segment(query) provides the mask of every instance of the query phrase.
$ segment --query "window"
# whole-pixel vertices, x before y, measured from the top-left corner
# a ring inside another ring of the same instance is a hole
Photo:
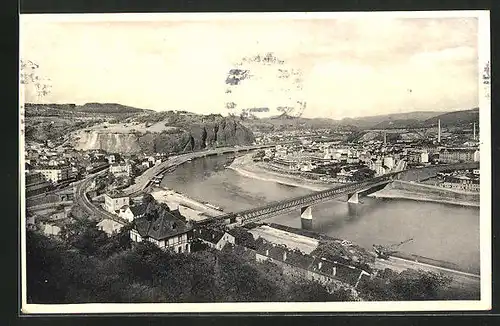
[[[181,253],[182,251],[182,246],[179,246],[178,249],[178,253]]]
[[[185,246],[185,252],[189,252],[189,246],[187,243]]]

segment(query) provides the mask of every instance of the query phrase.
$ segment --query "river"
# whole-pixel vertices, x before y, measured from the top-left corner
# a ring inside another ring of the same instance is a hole
[[[373,244],[392,244],[411,238],[415,239],[399,248],[402,251],[456,264],[463,270],[478,274],[480,268],[479,253],[479,208],[465,207],[444,204],[395,199],[379,199],[364,197],[361,205],[347,204],[346,199],[341,198],[313,206],[313,229],[333,237],[350,240],[370,250]],[[183,193],[192,198],[219,206],[227,212],[246,209],[283,199],[312,193],[311,190],[245,177],[232,170],[224,168],[234,159],[234,155],[223,155],[198,159],[184,164],[165,176],[161,185]],[[271,218],[266,222],[273,222],[293,227],[301,228],[300,213],[297,211]]]

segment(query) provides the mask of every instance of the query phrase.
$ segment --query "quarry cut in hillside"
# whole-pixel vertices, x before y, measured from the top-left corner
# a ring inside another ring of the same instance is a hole
[[[79,130],[71,135],[71,142],[75,149],[82,150],[102,149],[108,152],[119,153],[151,153],[155,152],[166,153],[177,153],[221,146],[249,145],[254,142],[254,136],[252,132],[238,122],[232,119],[219,116],[212,116],[189,121],[182,119],[173,123],[168,119],[157,121],[130,121],[118,124],[103,124],[89,128]]]

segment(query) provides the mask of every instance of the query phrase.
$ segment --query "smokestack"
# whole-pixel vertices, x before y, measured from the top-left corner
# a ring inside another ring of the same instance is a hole
[[[474,121],[473,128],[473,139],[475,142],[476,138],[476,124]]]
[[[387,134],[386,136],[386,131],[384,131],[384,147],[386,145],[387,137],[386,138]]]
[[[440,119],[438,119],[438,143],[440,143],[441,137],[441,132]]]

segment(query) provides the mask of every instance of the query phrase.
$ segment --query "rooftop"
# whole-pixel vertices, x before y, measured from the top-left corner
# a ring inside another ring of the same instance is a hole
[[[147,206],[143,204],[139,204],[141,205],[130,206],[130,209],[134,216],[141,216],[145,214]]]
[[[135,220],[134,219],[135,228],[142,237],[149,237],[158,241],[175,236],[176,235],[185,233],[193,229],[185,223],[180,217],[180,213],[178,211],[164,211],[156,218],[152,219],[149,217],[141,217]]]
[[[107,196],[111,198],[122,198],[127,197],[128,199],[128,195],[127,195],[120,191],[114,190],[113,190],[109,192],[104,195]]]
[[[201,239],[214,244],[218,243],[219,240],[223,237],[226,232],[224,230],[213,228],[201,228],[203,229],[199,229],[198,237]]]

